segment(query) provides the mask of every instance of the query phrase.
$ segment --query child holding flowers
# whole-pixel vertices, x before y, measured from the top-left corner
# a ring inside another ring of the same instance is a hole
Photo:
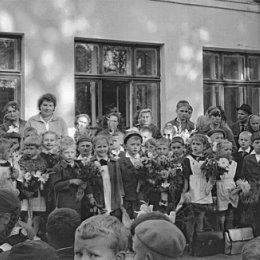
[[[217,145],[217,149],[216,153],[218,160],[218,164],[222,169],[226,169],[226,172],[223,172],[218,175],[216,180],[217,196],[217,206],[218,214],[220,229],[223,230],[233,228],[233,223],[234,219],[233,212],[234,208],[237,208],[238,204],[239,198],[234,179],[236,174],[237,164],[234,160],[231,159],[232,149],[232,143],[227,140],[221,140]]]
[[[43,195],[46,181],[47,182],[49,176],[46,172],[47,168],[47,164],[43,158],[39,156],[41,143],[41,138],[37,135],[26,138],[24,141],[22,151],[23,154],[19,161],[20,168],[22,172],[23,186],[21,191],[21,198],[23,198],[21,208],[22,212],[28,212],[28,216],[31,221],[33,219],[34,227],[37,234],[40,223],[40,220],[46,211],[46,202]]]

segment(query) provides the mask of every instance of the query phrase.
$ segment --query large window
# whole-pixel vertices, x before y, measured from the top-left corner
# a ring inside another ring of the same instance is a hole
[[[204,107],[205,111],[210,105],[221,105],[225,110],[229,123],[236,121],[236,107],[239,107],[242,103],[246,103],[252,106],[253,113],[259,114],[260,108],[260,53],[246,52],[224,51],[205,49],[203,52],[203,67],[204,89]]]
[[[14,100],[18,102],[20,101],[21,93],[21,79],[22,75],[21,54],[21,35],[17,36],[2,34],[0,34],[0,114],[1,112],[0,123],[4,122],[3,121],[3,117],[2,110],[5,105],[8,101]]]
[[[110,111],[116,108],[123,116],[124,127],[132,127],[135,123],[135,116],[138,110],[145,108],[151,108],[153,112],[155,124],[160,125],[160,75],[159,56],[160,46],[151,44],[125,43],[127,42],[120,43],[112,41],[104,41],[75,38],[75,69],[76,105],[76,114],[85,113],[89,114],[92,119],[92,125],[94,126],[97,120]]]

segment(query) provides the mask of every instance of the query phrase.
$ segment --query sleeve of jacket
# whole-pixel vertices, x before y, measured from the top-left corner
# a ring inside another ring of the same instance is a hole
[[[119,161],[117,161],[116,164],[116,174],[119,187],[121,195],[121,196],[125,196],[124,188],[123,184],[122,175],[121,169]]]
[[[54,166],[53,171],[54,172],[52,176],[51,177],[51,183],[53,188],[57,191],[68,190],[70,187],[70,181],[68,180],[63,180],[62,175],[62,169],[59,165],[55,165],[57,166]]]

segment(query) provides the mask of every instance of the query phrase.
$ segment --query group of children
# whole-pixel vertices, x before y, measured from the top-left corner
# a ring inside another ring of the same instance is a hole
[[[53,209],[63,207],[75,209],[84,219],[97,214],[109,214],[122,220],[122,208],[124,208],[131,219],[135,218],[142,203],[152,204],[155,209],[167,214],[176,214],[176,224],[181,223],[180,227],[186,236],[188,243],[192,243],[194,231],[203,231],[206,226],[212,223],[210,212],[217,212],[217,217],[218,229],[222,230],[243,224],[246,209],[239,200],[240,189],[236,184],[237,180],[245,178],[249,181],[260,180],[259,167],[258,163],[260,159],[260,132],[252,134],[245,131],[239,134],[239,141],[240,149],[236,152],[232,152],[232,143],[225,139],[225,133],[220,129],[210,131],[207,136],[195,132],[186,139],[173,132],[170,124],[162,132],[163,137],[157,140],[153,138],[150,129],[145,127],[138,132],[130,131],[124,135],[119,132],[113,135],[98,135],[92,138],[86,135],[80,136],[76,142],[70,137],[64,137],[59,139],[55,132],[49,131],[40,136],[32,129],[27,129],[23,140],[14,141],[14,138],[0,138],[0,187],[10,187],[18,192],[22,203],[22,217],[31,219],[35,228],[41,232],[41,223]],[[224,174],[207,176],[202,169],[209,158],[222,159],[227,159],[228,163]],[[257,213],[254,207],[250,212],[256,224]],[[256,155],[245,157],[249,153]],[[256,164],[252,156],[256,158]]]

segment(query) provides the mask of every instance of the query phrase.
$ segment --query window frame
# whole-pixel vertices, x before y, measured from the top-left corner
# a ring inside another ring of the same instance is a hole
[[[132,116],[133,108],[133,103],[132,99],[133,89],[135,82],[154,82],[158,85],[159,91],[158,104],[159,110],[161,109],[160,98],[160,84],[161,80],[160,65],[160,51],[163,44],[158,43],[133,42],[102,39],[76,37],[74,37],[74,72],[75,92],[76,90],[76,82],[80,80],[89,80],[96,81],[98,86],[96,91],[100,92],[100,89],[102,85],[102,80],[126,81],[129,82],[130,91],[129,96],[130,100],[129,103],[129,115],[126,115],[126,118],[128,118],[130,123],[130,127],[134,126],[133,125],[133,114]],[[103,72],[103,54],[104,46],[110,46],[129,47],[130,49],[131,75],[123,74],[122,75],[118,74],[108,75]],[[76,72],[76,49],[75,47],[77,43],[98,45],[98,67],[97,74],[92,74],[81,72]],[[136,51],[141,49],[145,50],[152,49],[156,51],[155,63],[156,61],[156,75],[139,75],[136,73],[137,69],[136,62]],[[96,116],[93,117],[94,113],[91,110],[92,126],[95,126],[95,122]],[[157,123],[160,128],[161,118],[159,118]]]
[[[18,103],[20,106],[20,117],[24,118],[25,113],[24,96],[24,33],[18,33],[0,32],[0,38],[3,39],[12,39],[17,40],[17,45],[14,60],[16,63],[16,69],[8,69],[6,70],[0,69],[0,78],[6,78],[15,79],[17,80],[17,84],[14,95],[14,101]],[[18,66],[17,62],[21,63]],[[19,56],[19,58],[17,61],[17,56]],[[2,112],[1,110],[0,113]]]

